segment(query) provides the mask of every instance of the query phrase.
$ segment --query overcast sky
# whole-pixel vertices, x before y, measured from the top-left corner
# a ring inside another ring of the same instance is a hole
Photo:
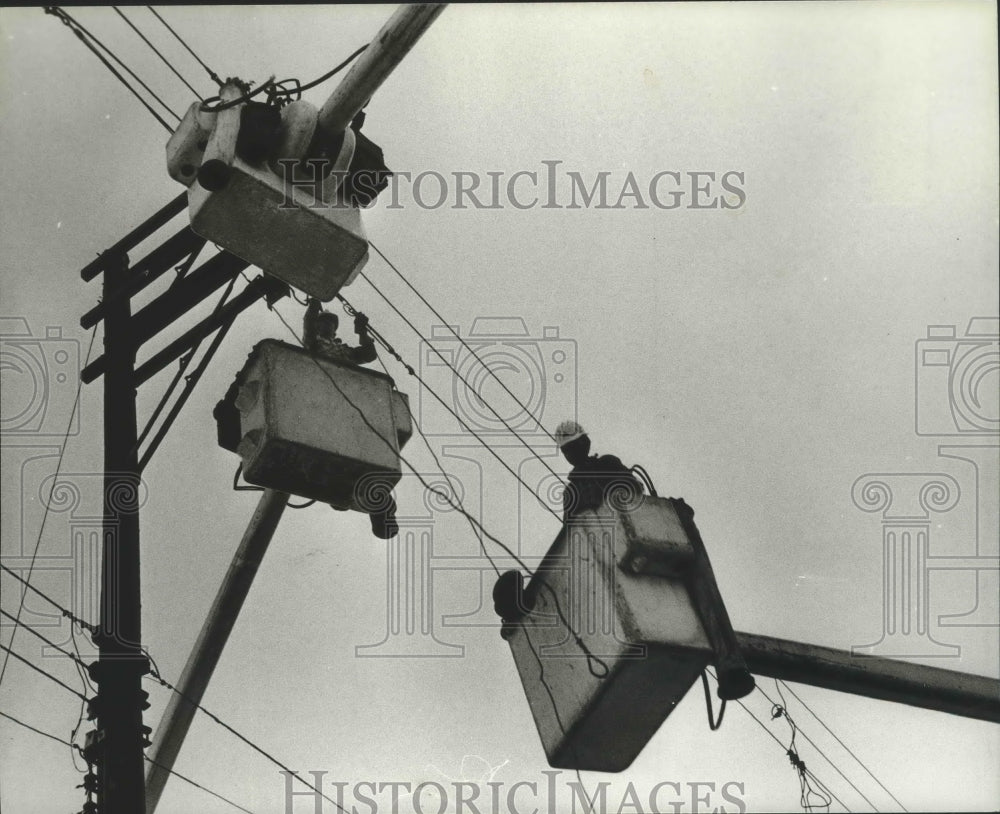
[[[957,570],[927,565],[926,630],[906,637],[895,654],[959,671],[998,676],[998,572],[970,570],[997,554],[997,336],[962,341],[972,318],[997,316],[997,15],[992,2],[874,3],[455,6],[447,9],[369,104],[365,132],[384,148],[387,165],[401,174],[440,173],[449,197],[436,208],[437,187],[400,184],[398,208],[383,195],[363,217],[370,238],[451,323],[482,335],[523,319],[525,337],[482,340],[522,398],[534,398],[550,432],[563,417],[578,417],[599,451],[647,467],[660,493],[686,498],[693,508],[737,629],[847,649],[883,641],[883,531],[900,514],[929,525],[929,555],[965,559]],[[362,656],[433,647],[458,658],[363,658],[355,648],[386,639],[388,545],[371,535],[367,518],[319,506],[286,512],[203,703],[292,768],[348,784],[464,780],[546,784],[548,767],[514,664],[488,605],[493,576],[464,520],[427,504],[412,475],[396,489],[401,519],[432,530],[434,642],[396,639]],[[37,8],[0,12],[3,191],[3,558],[14,569],[28,564],[89,339],[78,318],[101,297],[99,282],[82,283],[78,269],[182,191],[164,169],[165,131],[63,25]],[[217,446],[211,412],[254,343],[265,337],[291,339],[277,317],[258,304],[238,321],[147,471],[142,523],[144,639],[165,677],[175,680],[259,496],[230,489],[237,458]],[[1000,728],[991,724],[794,685],[794,690],[909,810],[992,810],[1000,797]],[[659,799],[692,811],[692,792],[734,811],[722,788],[751,810],[798,810],[799,782],[782,749],[739,706],[711,733],[696,686],[624,774],[582,774],[589,787],[609,780],[609,810],[616,811],[629,783],[643,799],[657,783],[674,782]],[[220,76],[316,78],[373,37],[394,7],[166,7],[162,13]],[[466,505],[490,531],[537,562],[560,528],[556,520],[383,353]],[[101,510],[102,391],[98,383],[84,387],[59,481],[77,493],[48,512],[34,582],[88,616],[98,562],[83,544]],[[84,797],[67,748],[0,720],[0,800],[9,812],[76,811]],[[175,768],[253,811],[284,812],[284,781],[276,767],[200,714]],[[809,711],[789,696],[801,757],[851,811],[872,808],[805,740],[808,735],[880,811],[900,808]],[[12,659],[0,688],[0,709],[47,732],[68,738],[80,708],[74,697]],[[421,341],[362,279],[343,291],[430,384],[472,421],[482,418],[441,367],[421,366]],[[71,11],[181,113],[191,94],[109,8]],[[373,252],[365,273],[426,336],[438,321]],[[215,85],[143,7],[126,12],[206,96]],[[455,208],[456,172],[503,178],[499,209]],[[639,190],[616,207],[568,209],[571,172],[590,185],[605,172],[611,205],[633,177]],[[173,778],[158,809],[164,814],[233,810]],[[504,458],[545,496],[544,468],[510,437],[491,438]],[[37,640],[20,630],[14,649],[76,688],[80,682],[68,661],[42,657]],[[878,472],[894,492],[894,507],[863,512],[855,481]],[[541,187],[550,166],[559,174],[558,207],[533,206],[530,177],[505,190],[514,172],[536,172]],[[63,643],[70,628],[33,598],[22,618]],[[790,729],[758,692],[746,705],[787,746]],[[155,406],[172,373],[166,370],[139,391],[140,423]],[[933,512],[919,507],[924,482],[949,483],[950,497]],[[437,467],[417,434],[403,452],[423,474]],[[28,357],[46,360],[44,411],[35,398]],[[655,206],[648,185],[661,172],[659,190],[683,192],[676,209]],[[147,724],[157,723],[169,694],[151,682]],[[562,476],[568,466],[537,433],[527,438]],[[699,208],[691,176],[699,184],[734,208]],[[4,574],[2,608],[16,613],[20,591]],[[133,254],[133,261],[184,224],[184,214]],[[483,392],[507,416],[516,411],[496,386]],[[298,329],[303,309],[289,298],[278,309]],[[321,106],[333,81],[305,94]],[[570,792],[561,790],[557,810],[571,811]],[[210,299],[173,334],[209,311]]]

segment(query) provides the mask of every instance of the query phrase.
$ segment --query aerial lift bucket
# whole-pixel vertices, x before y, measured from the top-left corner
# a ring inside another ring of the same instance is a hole
[[[254,148],[249,119],[243,116],[244,103],[215,112],[201,110],[201,103],[193,103],[166,146],[168,174],[187,187],[191,230],[271,275],[321,301],[329,301],[358,275],[368,259],[368,244],[359,209],[338,195],[339,185],[353,158],[357,135],[347,127],[335,156],[325,163],[298,162],[307,155],[317,129],[318,108],[300,99],[281,108],[277,133],[272,133],[273,147],[264,151]],[[223,102],[235,100],[228,84],[222,95]],[[247,138],[241,143],[241,128]]]
[[[401,477],[399,454],[412,432],[408,400],[384,373],[323,359],[284,342],[268,339],[258,344],[215,411],[220,446],[241,456],[244,478],[248,483],[331,504],[338,508],[370,512]]]
[[[582,512],[568,521],[525,589],[523,604],[530,609],[517,623],[504,625],[503,634],[511,649],[548,761],[552,767],[611,772],[625,771],[714,657],[712,644],[690,586],[692,577],[708,562],[698,554],[701,543],[690,508],[680,499],[643,496],[638,504],[621,509],[604,504],[600,509]]]

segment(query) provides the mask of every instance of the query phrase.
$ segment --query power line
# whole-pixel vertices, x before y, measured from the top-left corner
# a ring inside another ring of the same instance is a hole
[[[140,30],[117,6],[112,6],[115,11],[128,25],[149,47],[199,100],[204,100],[196,89],[192,86],[176,68],[149,40]]]
[[[483,439],[479,434],[475,432],[463,418],[434,390],[425,381],[410,365],[405,365],[407,372],[419,381],[422,387],[430,393],[485,449],[492,454],[511,475],[535,497],[544,508],[558,520],[561,520],[557,512],[550,507],[513,469],[510,465],[505,462]],[[422,335],[396,307],[362,272],[361,276],[365,278],[376,291],[410,326],[423,340]],[[552,474],[558,477],[548,464],[515,433],[515,435],[532,453],[539,460],[547,467]],[[339,298],[349,307],[353,309],[343,296],[338,294]],[[445,362],[454,373],[462,378],[447,361]],[[474,392],[469,384],[465,382],[467,387]],[[373,335],[378,334],[373,330]]]
[[[30,581],[38,553],[56,484],[60,473],[70,432],[78,410],[82,388],[82,378],[78,383],[73,405],[67,426],[62,439],[55,472],[36,541],[29,566],[27,579],[22,581],[26,587],[22,590],[15,621],[15,625],[11,634],[10,645],[13,646],[15,636],[19,625],[27,590],[30,586]],[[92,331],[84,367],[89,363],[96,334],[96,324]],[[6,656],[0,671],[0,684],[2,684],[9,656]],[[11,569],[1,566],[6,570],[15,573]],[[20,575],[14,574],[19,579]]]
[[[165,679],[154,666],[149,676],[174,693],[188,704],[193,706],[267,759],[328,801],[332,803],[345,814],[349,814],[341,805],[307,781],[253,741],[219,718],[199,703],[190,698]]]
[[[95,42],[105,51],[133,77],[155,99],[172,115],[180,121],[180,117],[168,106],[119,58],[66,12],[58,7],[45,7],[45,12],[54,15],[70,29],[85,46],[95,54],[116,78],[125,85],[168,132],[172,133],[174,129],[154,109],[128,82],[94,46]]]
[[[153,7],[146,5],[147,9],[164,25],[191,55],[206,71],[211,79],[221,88],[224,83],[214,71],[208,67],[185,41],[165,20]]]
[[[556,439],[528,408],[517,397],[495,373],[492,369],[486,365],[471,346],[453,329],[451,325],[399,270],[373,242],[369,239],[370,244],[382,259],[413,292],[434,314],[441,322],[477,360],[480,364],[498,383],[550,439],[555,443]]]
[[[827,725],[791,687],[783,680],[780,682],[791,695],[799,702],[854,759],[891,798],[901,807],[904,812],[909,811],[901,802],[874,774],[865,764]]]
[[[0,716],[34,733],[52,740],[70,748],[77,752],[82,752],[79,746],[72,742],[32,726],[9,714],[0,710]],[[218,793],[173,770],[168,770],[169,773],[205,792],[227,803],[231,806],[248,814],[255,814],[249,810]],[[166,768],[146,755],[142,755],[146,761],[162,768]]]
[[[843,772],[812,740],[806,733],[801,731],[794,723],[788,714],[784,698],[775,680],[776,687],[781,698],[782,703],[777,705],[758,684],[757,688],[766,699],[772,703],[772,711],[776,708],[781,711],[779,714],[783,714],[789,722],[793,729],[793,736],[796,731],[800,731],[802,735],[813,747],[864,800],[876,811],[878,811],[877,807]]]
[[[254,812],[238,804],[226,797],[204,786],[172,769],[168,769],[157,761],[144,754],[144,759],[151,764],[167,770],[169,774],[175,776],[193,786],[225,802],[234,808],[247,814],[254,814]]]
[[[486,407],[501,421],[508,431],[540,461],[550,473],[558,479],[558,475],[551,467],[507,422],[472,386],[468,381],[443,355],[433,344],[428,341],[416,327],[389,299],[372,281],[362,270],[360,275],[416,334],[426,344],[432,349],[445,364]],[[476,433],[435,393],[428,387],[424,385],[462,424],[465,428],[486,446]],[[478,356],[474,356],[482,366],[486,367]],[[423,384],[423,380],[410,370],[412,374]],[[551,507],[544,504],[551,512]]]
[[[81,619],[65,608],[46,594],[29,583],[15,571],[0,562],[0,570],[6,571],[23,584],[28,589],[47,601],[54,607],[61,611],[62,615],[88,632],[93,633],[97,632],[97,627]]]
[[[743,702],[741,699],[736,699],[737,702],[757,724],[761,728],[778,744],[782,751],[787,753],[787,748],[783,742],[762,722],[757,717]],[[814,773],[809,770],[805,770],[808,775],[820,785],[827,789],[828,793],[846,810],[850,810],[842,801],[817,778]],[[717,681],[717,676],[710,670],[708,670],[709,674]]]
[[[319,363],[315,356],[311,356],[314,363],[347,403],[356,411],[363,422],[413,473],[424,487],[446,500],[450,506],[460,513],[483,534],[509,554],[519,566],[533,576],[535,572],[528,568],[517,554],[505,544],[485,529],[481,523],[470,515],[459,500],[457,504],[447,495],[432,488],[418,471],[368,419],[363,410],[351,400],[330,374]],[[548,584],[543,582],[543,587],[547,588],[552,597],[558,617],[573,636],[576,644],[586,656],[588,668],[592,675],[601,679],[605,678],[610,671],[606,663],[592,653],[566,618],[554,591]],[[301,346],[302,341],[276,307],[270,307]],[[596,670],[594,665],[600,665],[602,672]],[[480,546],[485,550],[484,544],[480,536]],[[378,334],[372,329],[374,335]]]
[[[37,666],[27,659],[4,645],[0,643],[0,649],[6,650],[8,653],[34,670],[65,689],[77,697],[85,701],[87,700],[86,696],[77,691],[59,679]]]

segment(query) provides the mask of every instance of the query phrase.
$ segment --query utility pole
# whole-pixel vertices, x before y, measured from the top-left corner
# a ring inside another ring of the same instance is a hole
[[[122,253],[112,256],[105,267],[103,286],[105,300],[110,302],[104,317],[104,342],[107,364],[104,383],[104,464],[103,547],[101,573],[100,624],[94,638],[100,657],[89,669],[99,689],[93,704],[98,724],[95,751],[98,773],[97,797],[99,814],[140,814],[144,811],[143,747],[147,744],[142,718],[147,696],[141,687],[141,680],[150,667],[141,647],[141,625],[139,511],[140,483],[136,445],[137,433],[134,372],[135,349],[130,327],[131,309],[128,297],[111,297],[129,280],[128,257]]]
[[[149,704],[141,683],[150,668],[142,646],[139,512],[142,490],[140,472],[169,426],[168,418],[140,460],[136,404],[137,387],[193,349],[206,336],[220,330],[217,340],[241,312],[263,298],[270,304],[288,294],[288,286],[264,276],[251,281],[239,294],[150,357],[137,370],[136,357],[140,347],[242,272],[248,264],[224,251],[189,272],[204,243],[186,226],[131,267],[127,253],[183,210],[184,195],[171,202],[80,271],[85,282],[104,274],[102,302],[82,316],[81,325],[88,328],[104,322],[104,354],[80,373],[84,384],[104,375],[104,479],[100,619],[93,637],[99,657],[88,669],[99,690],[88,706],[88,717],[96,722],[96,729],[88,733],[84,754],[92,770],[83,783],[89,797],[83,814],[145,814],[144,748],[150,745],[142,714]],[[167,290],[133,315],[131,297],[176,267],[182,269]],[[198,367],[204,368],[218,344],[215,340]],[[146,435],[156,420],[155,412],[142,436]]]

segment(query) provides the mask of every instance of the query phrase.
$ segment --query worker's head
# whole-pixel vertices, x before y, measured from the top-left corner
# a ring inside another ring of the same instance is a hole
[[[585,461],[590,451],[590,439],[583,427],[574,421],[569,420],[561,423],[558,427],[554,437],[564,456],[570,464],[575,466]]]
[[[340,322],[336,314],[324,311],[317,316],[316,325],[317,336],[327,339],[334,339]]]

